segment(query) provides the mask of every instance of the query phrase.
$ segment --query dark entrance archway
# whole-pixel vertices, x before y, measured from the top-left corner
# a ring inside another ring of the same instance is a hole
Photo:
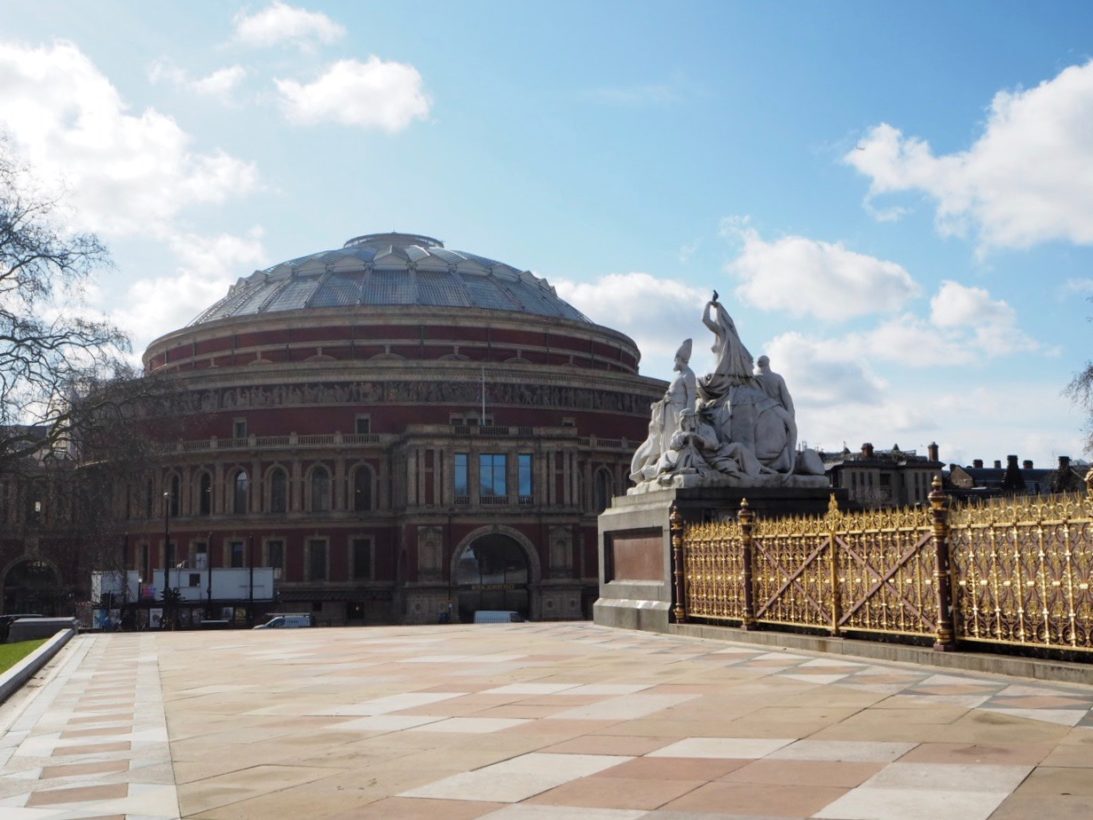
[[[51,564],[40,560],[26,559],[12,566],[8,571],[3,582],[3,612],[10,613],[39,614],[49,616],[56,615],[64,597],[64,592],[58,576]]]
[[[528,557],[518,542],[506,534],[490,533],[477,538],[464,549],[456,563],[454,581],[459,610],[459,619],[463,622],[473,621],[475,610],[513,610],[527,618],[530,610],[528,585],[530,573]]]

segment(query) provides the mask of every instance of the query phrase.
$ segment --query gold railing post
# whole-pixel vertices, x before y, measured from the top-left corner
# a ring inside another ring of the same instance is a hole
[[[950,651],[956,648],[953,612],[952,582],[950,566],[948,513],[950,499],[943,489],[940,475],[935,475],[932,484],[932,489],[928,497],[931,507],[932,530],[935,553],[935,570],[934,574],[937,602],[937,628],[934,649],[940,651]]]
[[[744,592],[744,609],[741,627],[746,630],[755,628],[755,622],[754,592],[752,567],[753,563],[753,534],[755,514],[750,508],[747,499],[743,497],[738,515],[742,537],[742,568]]]
[[[673,504],[670,511],[669,524],[672,552],[672,558],[675,602],[673,612],[676,623],[683,623],[686,619],[685,594],[684,542],[682,517],[677,506]]]
[[[838,571],[836,549],[836,527],[838,520],[839,511],[835,493],[831,492],[828,511],[826,517],[828,521],[828,541],[831,603],[831,634],[836,637],[840,635],[841,605],[840,592],[838,582]]]

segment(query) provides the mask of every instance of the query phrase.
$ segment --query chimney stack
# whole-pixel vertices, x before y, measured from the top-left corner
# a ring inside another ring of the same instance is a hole
[[[937,442],[931,442],[928,446],[928,457],[930,461],[939,462],[939,448]]]
[[[1002,469],[1002,465],[1001,460],[994,460],[994,469]]]
[[[1007,455],[1007,467],[1001,483],[1001,488],[1004,493],[1015,494],[1023,494],[1026,489],[1024,479],[1018,467],[1018,455]]]
[[[867,442],[862,444],[861,449],[862,456],[866,458],[872,458],[874,454],[874,448],[872,443]]]
[[[1028,470],[1033,469],[1034,464],[1033,460],[1029,459],[1025,459],[1022,463],[1022,468]]]
[[[978,469],[982,469],[984,465],[984,461],[981,459],[974,459],[973,462],[973,468]]]

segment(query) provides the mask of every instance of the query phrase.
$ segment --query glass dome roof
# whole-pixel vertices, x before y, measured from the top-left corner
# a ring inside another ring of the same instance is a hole
[[[559,297],[545,280],[497,261],[469,253],[445,249],[443,243],[431,237],[400,233],[367,234],[348,240],[342,248],[320,252],[281,263],[236,281],[226,296],[195,318],[190,326],[227,318],[314,308],[403,305],[476,308],[527,313],[591,323],[589,319]]]

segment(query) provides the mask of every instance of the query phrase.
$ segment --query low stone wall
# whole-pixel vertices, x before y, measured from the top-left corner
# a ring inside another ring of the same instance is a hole
[[[67,629],[54,635],[51,639],[9,669],[0,676],[0,702],[5,701],[45,666],[76,633],[76,629]]]
[[[8,643],[12,643],[51,637],[57,633],[69,629],[76,630],[78,626],[75,618],[28,618],[15,621],[11,624],[8,636]]]

